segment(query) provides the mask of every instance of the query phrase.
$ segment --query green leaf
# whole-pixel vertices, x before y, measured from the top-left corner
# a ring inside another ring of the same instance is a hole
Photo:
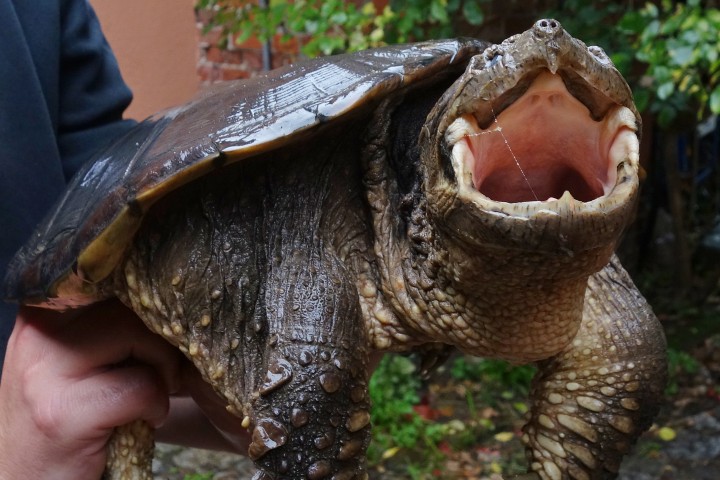
[[[653,18],[657,18],[659,15],[659,10],[657,6],[650,2],[647,2],[645,8],[643,9],[643,13],[648,16]]]
[[[346,12],[337,12],[331,15],[330,18],[331,23],[338,24],[336,25],[341,25],[345,24],[348,20],[348,16]]]
[[[235,41],[236,45],[239,45],[243,43],[249,39],[254,33],[251,29],[243,29],[245,30],[240,30],[238,36],[237,36]]]
[[[449,18],[444,3],[440,0],[432,0],[430,7],[430,16],[437,21],[442,24],[449,23]]]
[[[651,96],[649,90],[642,88],[638,88],[634,93],[634,99],[636,107],[640,112],[644,111],[648,107],[650,100]]]
[[[701,55],[709,61],[712,64],[716,62],[720,54],[719,50],[718,45],[714,45],[715,48],[709,46],[705,46],[702,50]],[[713,71],[712,67],[708,70]]]
[[[657,96],[661,100],[665,100],[673,94],[675,90],[675,84],[672,82],[665,82],[658,87],[656,91]]]
[[[309,19],[304,21],[304,32],[313,35],[320,31],[319,26],[319,22],[314,20],[309,20]]]
[[[380,28],[374,28],[370,33],[369,38],[371,42],[377,43],[381,42],[384,37],[384,30]]]
[[[632,64],[633,57],[631,53],[627,52],[617,52],[610,55],[611,60],[618,70],[624,73],[630,71]]]
[[[690,45],[694,45],[698,43],[701,39],[699,32],[693,29],[689,30],[683,30],[680,34],[679,38],[686,44]]]
[[[481,8],[477,0],[466,0],[463,4],[463,9],[462,9],[465,20],[472,25],[479,25],[483,23],[484,19],[484,13]]]
[[[711,111],[715,114],[720,114],[720,86],[716,86],[710,95],[709,100],[709,104]]]
[[[650,69],[649,73],[655,80],[657,82],[661,84],[666,82],[671,81],[672,75],[672,70],[664,65],[656,65]]]
[[[659,33],[666,35],[672,35],[680,29],[684,28],[683,23],[686,19],[684,16],[678,15],[668,17],[659,29]]]
[[[694,49],[689,46],[680,46],[682,47],[672,48],[669,51],[669,55],[672,61],[675,65],[682,66],[686,66],[692,62],[693,58]]]
[[[675,430],[669,427],[663,427],[658,430],[657,434],[660,439],[666,442],[669,442],[675,439],[677,435]]]
[[[658,36],[661,24],[658,20],[653,20],[646,26],[641,35],[640,38],[641,43],[645,44],[649,43]]]
[[[720,28],[720,9],[709,9],[704,13],[706,13],[706,17],[708,21],[715,25],[716,29]]]
[[[647,21],[640,12],[634,11],[629,11],[621,18],[618,24],[619,27],[624,30],[637,35],[641,33],[644,29],[647,23]]]
[[[510,432],[506,431],[504,432],[500,432],[494,435],[494,439],[499,442],[502,443],[506,443],[513,439],[515,436],[513,432]]]

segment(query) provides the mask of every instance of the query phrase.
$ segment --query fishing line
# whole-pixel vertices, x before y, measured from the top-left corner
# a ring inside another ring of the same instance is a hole
[[[536,201],[541,201],[530,183],[528,178],[520,164],[519,160],[513,151],[506,136],[505,136],[502,128],[499,123],[497,116],[494,111],[492,104],[490,104],[492,114],[494,118],[494,122],[496,126],[493,130],[475,133],[468,135],[471,136],[476,136],[484,134],[488,134],[497,132],[501,135],[506,146],[519,170],[525,182],[529,188],[534,197]]]

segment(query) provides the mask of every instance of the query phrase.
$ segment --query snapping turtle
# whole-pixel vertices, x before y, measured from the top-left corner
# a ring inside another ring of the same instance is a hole
[[[640,122],[629,88],[603,51],[574,39],[555,20],[540,20],[529,30],[494,46],[477,40],[440,41],[384,48],[306,62],[253,79],[214,87],[190,103],[146,120],[80,171],[52,213],[16,257],[8,272],[7,295],[22,302],[63,310],[116,295],[142,318],[148,327],[182,349],[253,436],[247,453],[259,469],[253,479],[365,479],[364,453],[369,441],[368,359],[372,351],[440,351],[445,344],[470,354],[540,365],[530,398],[531,410],[523,435],[533,479],[613,479],[623,456],[655,415],[665,380],[665,346],[662,328],[612,252],[631,217],[638,190],[638,138]],[[121,447],[109,459],[111,478],[150,478],[149,470],[136,470]],[[148,427],[140,422],[118,429],[113,445],[130,445],[123,436],[136,435],[134,456],[147,449]]]

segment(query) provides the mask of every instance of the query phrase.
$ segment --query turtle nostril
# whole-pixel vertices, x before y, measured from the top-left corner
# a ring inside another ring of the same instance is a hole
[[[561,33],[562,29],[561,24],[557,21],[553,19],[541,19],[535,23],[534,27],[535,33],[542,36],[553,37]]]

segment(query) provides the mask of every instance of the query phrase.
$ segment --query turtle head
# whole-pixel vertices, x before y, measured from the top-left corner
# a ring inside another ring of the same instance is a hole
[[[579,323],[587,277],[607,264],[624,230],[633,217],[639,183],[639,143],[640,117],[632,101],[631,90],[606,54],[598,47],[589,47],[569,35],[556,20],[540,20],[529,30],[490,47],[470,61],[463,75],[447,90],[430,115],[422,133],[422,159],[428,215],[450,256],[451,278],[478,295],[505,295],[508,305],[496,305],[494,310],[515,309],[516,318],[525,315],[523,300],[533,291],[537,292],[531,309],[537,315],[537,304],[547,302],[547,309],[575,312],[560,329],[573,337]],[[565,302],[565,306],[554,305],[552,301]]]
[[[575,257],[589,251],[597,258],[588,269],[595,271],[606,264],[623,230],[631,219],[639,184],[639,132],[641,119],[633,103],[630,88],[600,47],[589,47],[571,36],[554,20],[540,20],[529,30],[490,47],[472,59],[464,73],[452,86],[437,105],[424,132],[424,163],[426,170],[426,186],[434,216],[441,216],[443,228],[470,245],[510,248]]]

